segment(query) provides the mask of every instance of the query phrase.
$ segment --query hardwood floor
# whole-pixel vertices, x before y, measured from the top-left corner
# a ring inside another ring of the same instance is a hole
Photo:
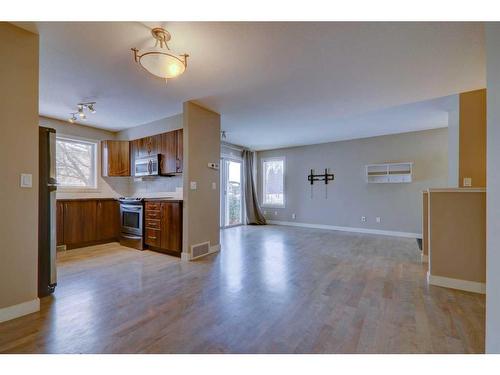
[[[484,352],[485,298],[481,295],[426,285],[426,267],[419,262],[420,254],[414,240],[309,229],[273,226],[257,227],[248,226],[222,230],[222,252],[197,261],[185,263],[174,257],[148,251],[143,252],[122,247],[115,243],[68,251],[59,255],[59,282],[55,296],[42,299],[40,312],[0,324],[0,352],[13,353],[473,353]]]

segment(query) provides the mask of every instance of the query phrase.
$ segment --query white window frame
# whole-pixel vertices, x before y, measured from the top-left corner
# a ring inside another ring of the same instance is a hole
[[[60,185],[59,184],[57,188],[58,192],[76,193],[93,192],[99,192],[99,179],[100,171],[99,167],[100,163],[100,140],[89,139],[71,135],[57,134],[56,136],[56,140],[64,140],[76,142],[92,144],[94,147],[94,169],[95,173],[94,186],[90,187],[68,186]]]
[[[286,204],[286,160],[285,156],[278,156],[276,157],[267,157],[261,159],[261,175],[262,183],[261,187],[262,191],[262,200],[261,205],[262,207],[277,208],[285,208]],[[283,161],[283,204],[270,204],[264,202],[265,192],[265,183],[266,181],[264,173],[265,171],[264,167],[264,163],[270,161]]]

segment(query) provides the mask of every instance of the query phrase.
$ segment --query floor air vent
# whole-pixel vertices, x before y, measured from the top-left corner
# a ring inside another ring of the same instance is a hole
[[[208,254],[210,250],[210,242],[206,242],[194,245],[191,246],[191,250],[192,258],[195,258]]]

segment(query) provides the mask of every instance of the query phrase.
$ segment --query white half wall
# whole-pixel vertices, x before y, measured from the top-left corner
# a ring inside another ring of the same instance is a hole
[[[498,104],[500,100],[500,23],[486,23],[487,74],[487,245],[486,262],[487,266],[486,309],[486,353],[500,353],[500,232],[500,108]]]

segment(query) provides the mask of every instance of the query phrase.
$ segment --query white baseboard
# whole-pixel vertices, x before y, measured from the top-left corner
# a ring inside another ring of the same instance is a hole
[[[16,305],[0,308],[0,323],[20,317],[40,310],[40,302],[39,298],[37,298],[32,300],[21,303]]]
[[[425,254],[421,253],[421,262],[424,263],[428,263],[428,255],[423,255]]]
[[[455,289],[462,290],[475,293],[486,294],[486,284],[478,282],[464,280],[432,275],[428,271],[427,275],[427,279],[429,284],[443,287]]]
[[[290,226],[310,228],[332,230],[360,233],[375,234],[380,235],[400,237],[411,238],[422,238],[422,234],[418,233],[404,232],[396,231],[392,231],[373,229],[352,227],[338,226],[319,224],[314,224],[294,222],[283,221],[267,220],[269,224]]]
[[[220,251],[221,249],[221,245],[219,244],[211,246],[210,247],[209,252],[200,256],[193,258],[191,254],[189,253],[182,252],[181,255],[181,260],[185,261],[189,261],[201,258]]]

